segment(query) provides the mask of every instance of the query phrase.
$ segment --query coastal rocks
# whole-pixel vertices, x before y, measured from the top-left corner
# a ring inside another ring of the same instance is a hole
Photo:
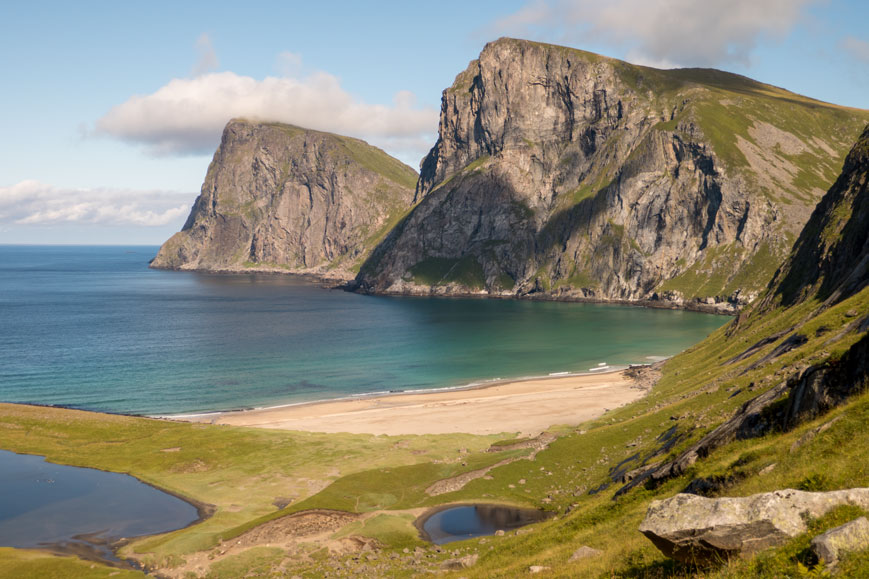
[[[359,290],[377,293],[472,294],[572,300],[621,301],[731,313],[754,299],[789,249],[787,239],[800,229],[824,189],[800,183],[778,170],[779,181],[770,181],[764,163],[784,166],[775,138],[799,141],[816,137],[816,132],[795,135],[764,122],[765,132],[754,126],[734,150],[716,138],[719,116],[740,117],[748,127],[758,124],[745,96],[764,101],[772,88],[746,78],[715,71],[659,71],[563,47],[506,38],[490,43],[443,94],[438,141],[423,161],[416,191],[417,206],[364,264],[356,281]],[[806,161],[812,166],[830,163],[829,149],[842,155],[865,121],[858,116],[842,119],[831,109],[816,105],[805,112],[842,131],[830,136],[827,151],[805,145]]]
[[[737,555],[747,555],[772,546],[779,545],[806,531],[806,517],[820,517],[839,505],[852,505],[865,509],[869,508],[869,488],[857,488],[847,490],[813,493],[788,489],[754,495],[749,497],[711,499],[688,494],[679,494],[669,499],[652,502],[639,529],[649,539],[667,556],[684,562],[703,563],[722,560]]]
[[[811,548],[820,560],[829,566],[835,566],[838,562],[841,554],[869,548],[869,520],[865,517],[861,517],[830,530],[812,539]]]
[[[201,191],[182,230],[164,243],[151,265],[155,268],[221,271],[267,271],[314,274],[323,277],[348,280],[354,278],[354,270],[410,207],[416,178],[414,171],[380,150],[357,139],[282,124],[233,119],[225,127],[221,142],[207,173]]]

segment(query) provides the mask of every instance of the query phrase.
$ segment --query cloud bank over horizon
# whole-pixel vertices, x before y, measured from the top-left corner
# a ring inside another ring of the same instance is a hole
[[[618,47],[625,51],[626,58],[635,63],[663,67],[688,66],[716,66],[734,63],[749,66],[754,48],[763,40],[782,38],[803,18],[807,7],[823,3],[827,0],[717,0],[663,0],[653,3],[646,0],[532,0],[516,12],[495,22],[491,29],[498,35],[515,35],[547,39],[552,42],[569,44],[599,42]]]
[[[160,227],[182,221],[190,211],[195,194],[164,191],[143,191],[124,189],[98,188],[83,189],[58,187],[32,180],[26,180],[10,186],[0,186],[0,225],[33,226],[63,224],[80,224],[114,226]]]
[[[92,134],[111,137],[144,147],[147,153],[155,156],[198,155],[212,154],[217,145],[226,122],[235,116],[288,123],[307,128],[337,133],[364,139],[415,166],[433,144],[437,129],[439,111],[431,107],[418,107],[414,93],[401,91],[394,95],[392,105],[370,104],[359,101],[344,89],[336,76],[318,70],[301,79],[292,76],[268,77],[262,80],[227,71],[203,73],[191,78],[175,78],[151,94],[133,96],[110,110],[94,124]],[[283,52],[278,58],[280,68],[287,73],[297,73],[301,67],[300,56]],[[206,57],[204,61],[216,62],[216,58]]]

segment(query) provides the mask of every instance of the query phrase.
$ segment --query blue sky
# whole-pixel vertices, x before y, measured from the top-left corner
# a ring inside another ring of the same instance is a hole
[[[817,99],[869,109],[869,2],[837,0],[513,0],[465,2],[158,2],[32,2],[5,2],[0,9],[0,71],[5,75],[0,100],[0,243],[103,243],[158,244],[180,228],[197,193],[225,121],[238,114],[256,115],[365,138],[415,167],[436,138],[440,94],[489,41],[505,34],[567,45],[652,66],[709,66],[737,72]]]

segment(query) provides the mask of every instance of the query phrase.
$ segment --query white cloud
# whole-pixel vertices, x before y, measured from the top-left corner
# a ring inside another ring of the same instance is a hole
[[[197,76],[215,70],[219,64],[218,59],[209,35],[203,32],[196,42],[196,48],[198,55],[197,61],[192,70],[192,75]]]
[[[343,89],[338,78],[325,72],[315,72],[303,78],[270,77],[260,80],[230,72],[203,74],[194,78],[174,79],[151,94],[134,96],[110,110],[96,122],[93,132],[144,146],[153,155],[209,154],[215,149],[224,125],[235,116],[275,121],[362,138],[414,163],[425,154],[433,143],[437,128],[439,111],[430,107],[419,107],[413,94],[407,91],[397,92],[391,105],[370,104],[359,101]],[[301,66],[301,57],[286,52],[279,60],[287,73]]]
[[[60,188],[32,180],[26,180],[10,186],[0,186],[0,224],[11,225],[53,225],[65,223],[144,226],[148,227],[161,226],[180,221],[189,213],[195,194],[160,191],[141,191],[103,188],[85,189]]]
[[[728,63],[750,64],[751,53],[760,41],[767,38],[778,38],[787,34],[800,19],[808,6],[827,0],[662,0],[654,2],[646,0],[534,0],[513,14],[496,22],[494,26],[496,34],[541,38],[569,44],[597,42],[614,46],[624,51],[628,58],[636,62],[701,66],[712,66]]]
[[[848,36],[842,40],[841,47],[854,58],[863,62],[869,63],[869,42],[857,38],[852,36]]]

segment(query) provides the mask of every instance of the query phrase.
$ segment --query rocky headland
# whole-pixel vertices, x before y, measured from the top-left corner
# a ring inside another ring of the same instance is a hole
[[[352,279],[372,249],[411,207],[417,175],[413,170],[380,150],[357,139],[275,123],[234,119],[227,124],[199,195],[182,230],[164,243],[151,265],[156,268],[229,272],[268,271],[313,275],[340,280]]]
[[[741,76],[708,69],[656,70],[561,46],[504,38],[488,44],[443,94],[438,141],[422,162],[420,175],[378,149],[356,139],[274,123],[233,120],[228,125],[184,229],[165,243],[152,265],[157,268],[304,273],[346,281],[357,291],[388,294],[465,295],[621,302],[733,313],[754,300],[786,255],[817,201],[834,180],[849,147],[869,118],[869,113],[819,102]]]

